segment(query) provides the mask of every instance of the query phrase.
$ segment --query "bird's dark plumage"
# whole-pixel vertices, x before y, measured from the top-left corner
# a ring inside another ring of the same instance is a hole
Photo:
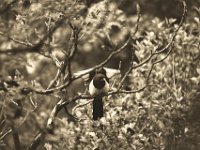
[[[95,96],[93,102],[93,120],[96,120],[102,117],[103,117],[103,103],[102,96]]]
[[[107,81],[106,77],[107,76],[101,73],[97,73],[94,77],[89,86],[89,92],[93,97],[94,95],[93,106],[93,120],[96,120],[102,117],[103,117],[103,95],[107,93],[109,89],[108,79]]]
[[[93,79],[93,84],[95,88],[100,89],[104,87],[105,86],[105,82],[108,82],[104,80],[106,79],[106,76],[105,75],[99,73],[98,75],[97,73]]]

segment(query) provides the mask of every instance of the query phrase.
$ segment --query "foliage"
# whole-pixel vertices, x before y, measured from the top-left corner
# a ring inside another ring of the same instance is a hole
[[[199,19],[200,13],[200,8],[194,6],[198,1],[186,2],[188,11],[185,17],[181,3],[177,0],[175,9],[169,14],[166,10],[172,2],[159,2],[155,0],[149,3],[144,0],[139,1],[139,5],[128,0],[124,1],[105,0],[93,2],[89,0],[83,1],[64,0],[56,1],[18,0],[8,1],[3,0],[0,4],[0,65],[0,149],[37,149],[127,149],[171,149],[175,150],[184,149],[200,149],[199,142],[199,111],[200,107],[199,98],[200,61],[199,44],[200,23]],[[75,72],[91,67],[94,69],[105,65],[121,70],[122,75],[111,80],[113,86],[105,101],[105,116],[97,121],[91,120],[92,108],[90,101],[92,97],[87,95],[87,87],[82,83],[81,76],[75,77]],[[151,7],[155,8],[158,3],[161,7],[162,17]],[[184,23],[179,21],[184,17]],[[133,11],[129,8],[134,6]]]

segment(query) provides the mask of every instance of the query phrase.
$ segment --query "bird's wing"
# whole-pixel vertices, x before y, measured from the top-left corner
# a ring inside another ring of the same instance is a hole
[[[109,79],[110,79],[115,76],[120,74],[120,70],[119,69],[115,69],[104,67],[105,71],[106,69],[106,74]]]
[[[90,78],[90,73],[92,72],[93,68],[88,68],[90,69],[84,69],[86,70],[79,71],[75,73],[74,72],[74,77],[82,76],[80,77],[83,79],[85,80],[83,81],[87,81],[92,80],[88,78]],[[120,74],[120,70],[119,69],[115,69],[104,67],[103,67],[106,71],[106,76],[110,79],[115,76]]]
[[[84,69],[86,70],[79,71],[75,73],[74,72],[74,77],[82,76],[80,77],[83,79],[85,80],[83,81],[88,81],[89,79],[89,74],[92,70],[94,68],[90,68],[88,69]]]

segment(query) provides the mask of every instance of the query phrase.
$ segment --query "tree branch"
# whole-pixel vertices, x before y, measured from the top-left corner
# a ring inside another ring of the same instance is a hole
[[[39,132],[34,139],[30,145],[27,149],[30,150],[36,150],[39,145],[42,141],[42,139],[43,141],[47,133],[44,129],[43,131]]]
[[[27,42],[21,41],[10,36],[8,36],[4,33],[0,31],[0,35],[3,36],[7,36],[5,37],[15,42],[16,43],[23,45],[27,47],[31,47],[32,45],[32,44]]]
[[[43,38],[37,43],[33,45],[24,43],[24,42],[16,40],[15,39],[10,37],[10,39],[14,41],[22,44],[23,45],[25,44],[26,47],[18,47],[10,49],[0,50],[0,54],[7,54],[11,53],[15,54],[20,53],[39,53],[41,49],[45,43],[45,42],[48,38],[50,34],[51,36],[56,30],[58,28],[62,25],[63,21],[67,18],[64,17],[62,18],[58,21],[55,24]],[[1,35],[3,34],[2,32]]]
[[[92,71],[96,69],[100,68],[110,61],[113,56],[121,52],[128,44],[130,40],[130,36],[127,41],[118,49],[112,52],[103,62],[98,65],[94,67],[90,70],[87,72],[85,72],[85,73],[75,77],[73,75],[70,81],[68,81],[62,85],[61,85],[57,87],[45,90],[39,89],[33,89],[33,91],[39,94],[49,94],[57,90],[62,90],[62,89],[67,87],[74,81],[78,79]]]
[[[117,91],[112,92],[109,94],[114,94],[118,92],[121,93],[135,93],[143,90],[148,86],[148,82],[149,78],[154,66],[155,65],[165,60],[170,54],[172,50],[174,44],[175,38],[177,34],[183,23],[187,9],[186,8],[186,4],[184,0],[183,3],[183,13],[181,19],[181,20],[178,26],[173,34],[172,38],[171,38],[169,43],[161,50],[160,51],[156,51],[157,48],[156,47],[152,54],[144,60],[144,61],[139,64],[133,66],[133,59],[131,62],[132,65],[131,65],[126,73],[120,82],[119,86],[118,87]],[[158,60],[157,60],[154,62],[153,62],[148,75],[146,80],[146,84],[142,87],[137,90],[129,90],[131,91],[120,90],[126,77],[130,74],[132,70],[140,67],[148,62],[155,56],[156,56],[156,59],[158,55],[167,50],[168,49],[169,49],[166,55],[162,59]],[[170,50],[169,48],[170,46]]]
[[[141,12],[139,4],[136,4],[137,16],[137,20],[135,29],[132,36],[134,36],[137,32],[139,28],[139,24],[141,16]]]
[[[120,82],[119,87],[117,90],[109,92],[106,96],[111,95],[122,93],[127,93],[125,94],[140,92],[142,91],[149,86],[148,82],[154,66],[159,63],[163,61],[168,57],[172,50],[176,35],[182,24],[185,17],[186,10],[186,6],[185,2],[183,2],[184,10],[181,20],[178,26],[169,42],[161,51],[157,51],[155,47],[155,49],[147,58],[140,63],[136,65],[133,65],[133,61],[132,59],[131,64],[128,71],[127,71],[125,75]],[[155,57],[159,56],[164,50],[169,49],[168,52],[165,57],[159,60],[157,60],[153,61],[150,69],[147,76],[146,80],[146,84],[142,87],[135,90],[126,91],[121,89],[123,83],[126,77],[130,74],[132,70],[138,68],[142,66],[151,60]],[[69,104],[73,102],[75,102],[80,99],[92,99],[93,97],[89,95],[78,95],[71,99],[62,99],[56,104],[52,110],[47,122],[47,127],[45,128],[49,131],[53,131],[53,123],[55,118],[60,110]],[[74,77],[73,75],[70,81],[69,80],[65,83],[64,84],[57,87],[45,90],[33,90],[37,93],[43,94],[47,94],[51,93],[56,90],[60,90],[68,86],[75,80],[89,73],[92,70],[90,70],[84,74]],[[129,37],[126,41],[121,47],[114,51],[103,61],[98,65],[97,65],[91,69],[94,70],[99,68],[105,65],[106,63],[110,61],[113,56],[121,52],[129,43],[131,39],[131,37]],[[40,132],[33,141],[29,148],[30,150],[34,149],[38,146],[42,139],[44,135],[45,136],[44,131]],[[136,30],[134,33],[139,29],[136,25]]]

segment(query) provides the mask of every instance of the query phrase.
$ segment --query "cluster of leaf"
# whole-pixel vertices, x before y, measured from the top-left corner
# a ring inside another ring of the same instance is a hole
[[[200,25],[198,13],[190,18],[186,18],[185,22],[178,32],[175,39],[172,52],[165,61],[155,65],[151,74],[148,88],[140,92],[133,94],[118,94],[105,100],[105,116],[99,121],[95,122],[91,121],[90,117],[92,108],[90,104],[84,106],[79,108],[76,113],[79,118],[85,117],[87,118],[76,122],[70,122],[63,111],[55,120],[55,130],[53,135],[48,134],[39,148],[44,147],[49,150],[52,149],[156,149],[198,149],[199,131],[199,116],[200,104],[198,101],[199,97],[200,61],[199,45]],[[79,44],[79,50],[74,60],[74,69],[79,69],[86,66],[94,66],[99,61],[108,53],[123,43],[126,37],[134,32],[137,17],[132,15],[128,15],[124,7],[114,1],[103,1],[94,4],[87,10],[82,3],[65,0],[57,2],[51,1],[33,1],[28,9],[24,7],[21,3],[14,4],[10,19],[2,18],[1,27],[1,31],[6,32],[13,36],[14,38],[34,44],[44,36],[50,27],[64,15],[70,21],[72,26],[81,26],[82,28]],[[37,132],[45,128],[48,117],[57,100],[54,96],[43,96],[33,93],[26,87],[37,88],[43,88],[41,84],[46,82],[53,78],[55,70],[52,65],[48,60],[46,65],[39,63],[36,65],[45,69],[45,73],[42,69],[38,70],[34,70],[35,75],[33,81],[26,81],[27,78],[15,71],[14,76],[7,78],[6,68],[14,70],[16,66],[28,65],[33,66],[34,62],[39,62],[37,53],[35,60],[33,54],[27,55],[26,53],[26,57],[22,56],[16,60],[17,56],[1,55],[1,79],[0,86],[9,91],[1,90],[0,95],[0,148],[7,149],[14,147],[9,132],[11,127],[18,131],[20,137],[22,148],[24,148],[32,142]],[[134,42],[132,46],[141,61],[148,57],[155,48],[161,49],[170,42],[173,33],[177,26],[177,20],[172,18],[164,20],[156,18],[152,20],[149,14],[143,14],[139,26],[139,30],[132,38]],[[64,51],[71,46],[66,41],[70,41],[70,35],[69,28],[65,22],[54,34],[51,42],[53,50]],[[151,61],[143,66],[132,71],[130,77],[129,75],[131,88],[136,89],[145,85],[147,75],[151,65]],[[11,48],[21,45],[4,37],[0,37],[1,44],[0,49]],[[168,50],[167,50],[157,56],[157,59],[164,57]],[[45,53],[48,52],[46,45],[41,51]],[[20,86],[13,84],[7,81],[17,82]],[[25,75],[25,67],[20,68]],[[128,57],[122,53],[120,57]],[[151,5],[158,3],[156,0]],[[25,59],[28,59],[29,65]]]
[[[100,120],[99,122],[95,123],[88,120],[80,122],[76,124],[67,123],[66,119],[58,121],[61,126],[54,138],[63,141],[61,143],[53,145],[58,148],[66,148],[91,149],[95,148],[102,149],[117,149],[115,148],[127,149],[198,149],[197,140],[191,141],[198,137],[198,124],[199,126],[198,112],[199,106],[197,98],[199,98],[199,94],[193,92],[198,92],[199,72],[199,28],[198,30],[199,22],[195,17],[190,25],[186,22],[181,28],[177,34],[173,48],[172,54],[163,62],[155,66],[151,76],[151,86],[142,92],[134,94],[120,94],[116,97],[108,98],[110,100],[105,101],[105,117]],[[137,50],[139,59],[144,59],[156,47],[161,48],[168,43],[174,30],[177,26],[175,19],[166,20],[162,21],[157,18],[152,21],[147,20],[142,20],[143,24],[141,24],[139,33],[134,38],[137,40],[134,46]],[[149,68],[148,64],[145,66],[133,71],[131,79],[133,86],[137,88],[139,86],[144,82],[145,75]],[[78,112],[83,116],[91,113],[86,106],[82,111]],[[163,52],[159,57],[163,57],[168,52]],[[69,143],[65,145],[65,143],[66,138]]]

